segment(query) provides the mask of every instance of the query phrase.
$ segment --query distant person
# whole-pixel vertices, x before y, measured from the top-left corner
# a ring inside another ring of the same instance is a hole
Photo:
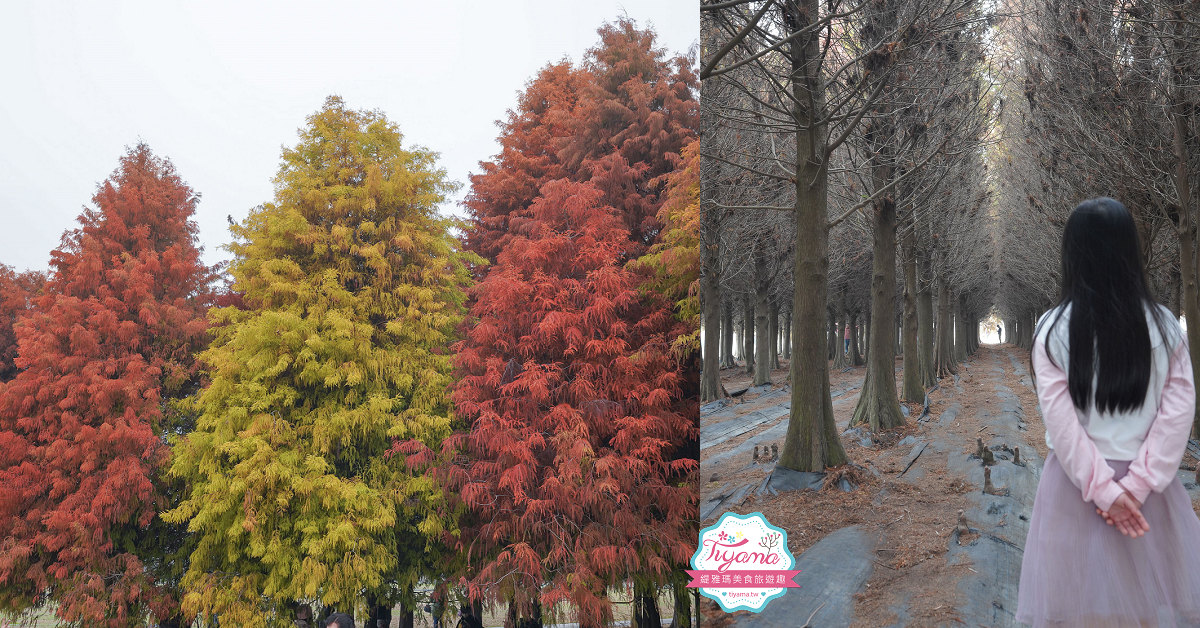
[[[327,618],[326,628],[355,628],[355,624],[352,616],[346,613],[342,613],[334,613]]]
[[[847,354],[849,353],[851,338],[851,328],[850,324],[845,326],[844,341],[844,349],[842,353]]]
[[[1200,524],[1188,494],[1176,475],[1186,446],[1196,405],[1193,373],[1186,338],[1171,312],[1154,301],[1148,288],[1135,224],[1126,207],[1111,198],[1087,199],[1072,211],[1063,232],[1061,258],[1061,302],[1040,318],[1034,334],[1031,362],[1049,450],[1041,473],[1023,552],[1016,620],[1035,626],[1200,626]]]
[[[999,343],[1003,343],[1002,328],[1001,324],[996,324],[996,329]]]

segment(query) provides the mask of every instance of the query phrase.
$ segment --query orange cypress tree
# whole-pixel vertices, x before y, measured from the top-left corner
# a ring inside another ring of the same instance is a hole
[[[599,28],[600,43],[589,51],[580,67],[565,61],[547,66],[529,83],[500,129],[501,152],[490,161],[480,163],[483,172],[471,176],[472,187],[464,203],[473,216],[473,228],[467,233],[467,248],[493,261],[511,231],[520,227],[509,222],[523,215],[545,183],[560,178],[594,182],[603,193],[605,203],[617,208],[633,245],[624,259],[641,254],[656,238],[661,225],[656,214],[664,199],[667,175],[679,168],[681,149],[697,134],[699,120],[698,81],[689,61],[656,47],[653,29],[639,29],[634,21],[625,18]]]
[[[45,273],[29,271],[17,274],[10,266],[0,264],[0,383],[6,382],[14,378],[17,372],[15,361],[17,354],[17,344],[15,326],[18,318],[25,313],[34,297],[39,293],[45,281]]]
[[[559,154],[567,171],[576,173],[577,180],[590,180],[605,192],[604,202],[618,208],[635,248],[626,252],[630,257],[639,255],[657,240],[661,225],[657,213],[665,198],[668,176],[680,168],[682,150],[697,134],[699,120],[698,79],[689,60],[656,47],[654,30],[638,28],[633,20],[623,19],[599,28],[600,42],[585,57],[583,68],[592,78],[575,111],[577,124]]]
[[[500,124],[500,152],[490,161],[480,163],[482,173],[470,175],[472,186],[463,203],[472,215],[473,227],[466,235],[466,247],[493,262],[507,240],[510,217],[520,215],[535,199],[541,186],[548,181],[569,176],[557,157],[578,124],[576,110],[581,92],[588,86],[591,76],[572,66],[571,62],[564,61],[544,67],[519,97],[516,109],[509,111],[507,120]]]
[[[602,203],[603,193],[593,184],[559,180],[546,183],[482,282],[472,290],[476,321],[456,350],[461,376],[453,400],[471,429],[447,441],[447,448],[460,454],[448,480],[473,513],[461,542],[477,569],[470,581],[476,594],[513,602],[521,615],[539,617],[541,608],[567,601],[577,609],[582,625],[599,625],[612,618],[605,588],[635,573],[667,577],[677,558],[676,539],[652,549],[637,542],[647,535],[648,510],[663,527],[652,534],[660,538],[678,535],[696,508],[694,487],[677,481],[695,465],[673,455],[681,439],[695,439],[696,426],[678,408],[685,377],[671,353],[670,334],[677,324],[668,303],[638,293],[642,278],[621,263],[630,239],[617,210]]]
[[[654,32],[622,19],[599,29],[600,42],[577,68],[565,63],[546,68],[529,86],[501,131],[501,152],[474,177],[466,205],[474,218],[467,245],[494,262],[475,291],[472,313],[479,320],[458,350],[462,380],[454,398],[470,432],[449,443],[463,447],[449,485],[461,488],[467,507],[462,544],[468,549],[474,593],[514,604],[516,614],[539,622],[541,605],[570,600],[585,626],[603,622],[610,612],[604,587],[633,582],[641,606],[652,606],[658,586],[668,583],[694,549],[697,525],[698,408],[692,403],[695,360],[670,348],[691,332],[687,321],[673,316],[673,304],[654,291],[653,262],[635,270],[629,263],[659,242],[668,177],[681,166],[680,152],[697,134],[696,80],[688,62],[654,47]],[[652,625],[658,609],[650,608],[639,618]]]
[[[198,384],[198,369],[194,356],[204,343],[211,271],[201,263],[192,216],[198,198],[166,162],[141,143],[122,156],[119,168],[103,183],[79,219],[79,227],[64,234],[62,246],[52,253],[52,273],[43,291],[17,328],[19,373],[0,392],[0,604],[10,611],[53,604],[60,618],[77,626],[143,626],[148,612],[165,619],[174,614],[175,599],[168,585],[175,569],[159,542],[179,534],[150,529],[164,503],[160,471],[168,458],[167,433],[177,429],[169,401],[187,394]]]

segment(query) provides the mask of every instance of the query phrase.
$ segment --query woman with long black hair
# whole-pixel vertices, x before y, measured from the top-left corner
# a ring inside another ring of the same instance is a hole
[[[1195,388],[1186,338],[1171,313],[1153,300],[1147,284],[1135,226],[1128,209],[1112,198],[1084,200],[1069,216],[1062,239],[1062,300],[1041,317],[1036,328],[1031,360],[1050,453],[1046,458],[1035,499],[1023,558],[1016,619],[1037,626],[1200,626],[1200,522],[1177,475],[1195,411]]]

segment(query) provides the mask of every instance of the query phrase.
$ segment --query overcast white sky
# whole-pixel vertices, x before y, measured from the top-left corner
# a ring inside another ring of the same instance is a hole
[[[52,1],[4,2],[4,18],[0,27],[0,211],[0,261],[21,270],[48,268],[49,253],[114,168],[125,147],[144,139],[157,154],[171,158],[184,180],[202,195],[196,217],[208,264],[229,257],[219,246],[228,241],[227,214],[240,221],[251,207],[270,200],[281,147],[296,143],[296,131],[331,93],[341,94],[351,108],[380,109],[401,126],[407,144],[421,144],[441,153],[441,163],[466,193],[467,175],[497,151],[495,122],[515,103],[517,94],[542,66],[566,57],[577,62],[597,40],[596,28],[624,14],[656,29],[662,47],[685,54],[698,40],[698,10],[696,0],[566,1],[294,1]]]

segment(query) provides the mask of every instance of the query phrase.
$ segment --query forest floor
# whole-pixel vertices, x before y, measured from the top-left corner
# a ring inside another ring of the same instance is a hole
[[[703,599],[704,626],[864,626],[1013,626],[1022,549],[1046,447],[1036,396],[1027,369],[1028,353],[1012,345],[982,345],[978,352],[928,394],[929,411],[914,405],[904,427],[880,435],[847,429],[865,373],[863,366],[831,371],[834,414],[851,464],[856,487],[847,493],[828,481],[823,489],[775,492],[766,488],[775,460],[753,460],[754,445],[783,445],[789,406],[786,368],[772,374],[774,385],[750,388],[736,400],[706,404],[701,411],[701,527],[713,524],[722,512],[761,512],[771,523],[788,531],[788,547],[809,573],[796,577],[801,587],[772,602],[760,613],[723,613],[713,600]],[[1193,507],[1200,506],[1200,490],[1194,482],[1195,457],[1187,453],[1179,475],[1193,497]],[[721,380],[731,393],[748,384],[740,370],[726,369]],[[991,486],[988,492],[978,444],[988,449],[995,463],[987,466]],[[966,518],[966,532],[956,530],[961,510]]]

